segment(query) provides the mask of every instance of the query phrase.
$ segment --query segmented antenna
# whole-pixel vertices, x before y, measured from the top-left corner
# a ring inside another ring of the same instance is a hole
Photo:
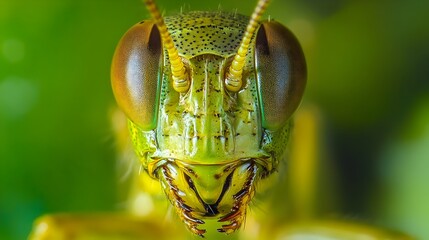
[[[161,14],[158,8],[153,0],[143,0],[143,1],[156,24],[160,33],[165,49],[167,50],[170,61],[173,81],[173,88],[178,92],[185,92],[189,89],[190,83],[186,69],[180,57],[179,57],[177,48],[174,45],[173,40],[171,36],[168,31],[167,27]]]
[[[244,35],[239,48],[230,66],[226,75],[225,83],[227,90],[234,92],[239,91],[242,85],[242,74],[246,58],[246,55],[248,51],[251,39],[258,26],[258,23],[270,1],[271,0],[259,0],[259,1],[255,9],[247,26],[246,31]]]

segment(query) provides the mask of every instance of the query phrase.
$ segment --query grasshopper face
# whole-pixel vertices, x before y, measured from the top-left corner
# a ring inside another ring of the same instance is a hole
[[[241,66],[240,84],[228,87],[228,77],[244,37],[249,17],[227,13],[192,12],[165,18],[166,27],[179,57],[164,49],[168,42],[164,40],[163,26],[156,25],[154,21],[144,21],[134,26],[126,33],[117,47],[112,66],[112,84],[118,104],[128,116],[131,135],[137,153],[145,170],[154,178],[159,179],[166,195],[183,221],[193,233],[202,236],[206,231],[198,226],[204,223],[204,219],[215,218],[223,224],[217,230],[221,232],[231,233],[238,229],[244,220],[247,208],[255,193],[257,183],[271,175],[277,168],[289,135],[289,119],[299,104],[305,85],[305,62],[299,43],[288,30],[275,21],[256,23],[256,34],[250,36]],[[175,79],[174,61],[180,61],[184,68],[186,87],[178,88]]]

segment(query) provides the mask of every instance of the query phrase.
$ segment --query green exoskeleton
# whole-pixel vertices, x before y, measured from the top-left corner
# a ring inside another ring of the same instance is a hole
[[[124,35],[115,52],[112,67],[112,85],[117,102],[129,119],[129,127],[135,150],[145,171],[153,178],[159,181],[165,193],[181,219],[192,232],[202,236],[206,231],[203,225],[206,219],[215,219],[221,223],[217,230],[229,234],[239,229],[245,219],[246,211],[259,183],[270,177],[277,170],[285,149],[289,134],[290,118],[299,105],[306,83],[306,66],[303,53],[297,40],[289,30],[276,21],[258,21],[269,1],[260,0],[251,18],[237,14],[218,12],[189,12],[174,16],[162,18],[153,1],[147,0],[145,4],[153,16],[153,20],[143,21],[135,25]]]

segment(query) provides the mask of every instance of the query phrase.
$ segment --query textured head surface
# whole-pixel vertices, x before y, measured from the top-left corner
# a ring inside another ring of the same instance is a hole
[[[244,33],[246,26],[249,22],[249,18],[243,15],[224,12],[192,12],[164,18],[168,29],[178,50],[180,55],[188,59],[203,54],[215,54],[224,57],[228,57],[234,55],[239,45]]]

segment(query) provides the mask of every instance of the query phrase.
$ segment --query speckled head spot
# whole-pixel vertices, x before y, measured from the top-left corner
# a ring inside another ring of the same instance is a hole
[[[188,59],[203,54],[215,54],[224,57],[228,57],[235,54],[239,46],[243,36],[246,25],[249,21],[249,17],[237,14],[222,12],[190,12],[170,17],[165,17],[165,22],[180,55]]]

